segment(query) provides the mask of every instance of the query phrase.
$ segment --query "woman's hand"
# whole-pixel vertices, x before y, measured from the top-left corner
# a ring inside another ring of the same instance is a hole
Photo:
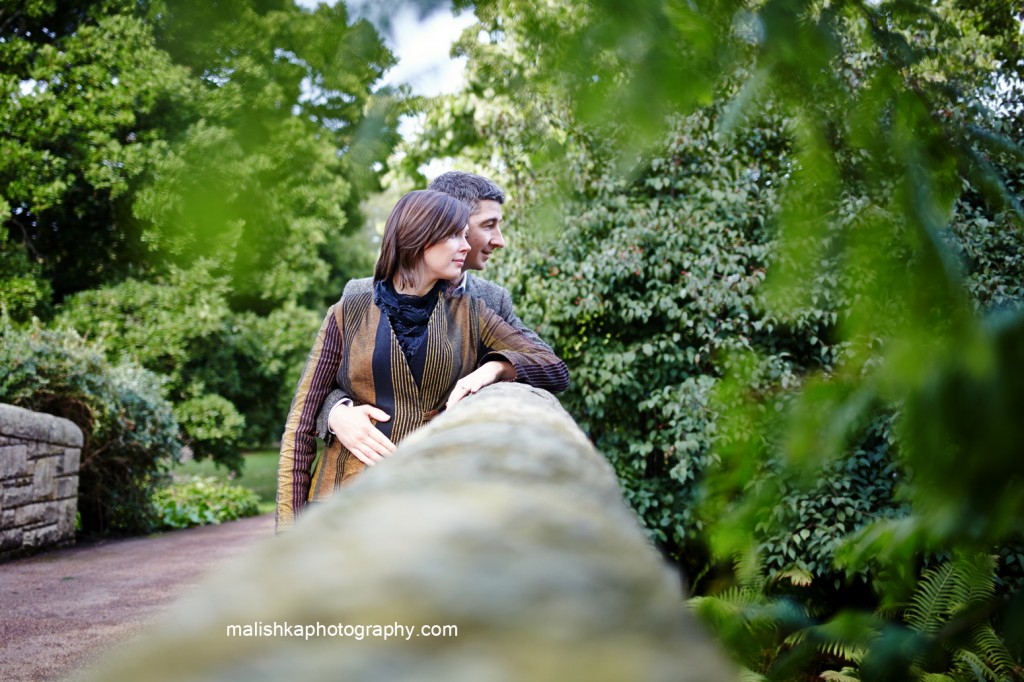
[[[485,386],[501,381],[514,380],[516,375],[514,366],[506,360],[493,360],[485,363],[476,370],[458,381],[455,386],[446,404],[446,409],[450,408],[467,395],[475,393]]]

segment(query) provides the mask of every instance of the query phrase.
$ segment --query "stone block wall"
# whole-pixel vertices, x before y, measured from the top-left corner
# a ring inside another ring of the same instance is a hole
[[[462,681],[733,682],[740,677],[686,608],[680,579],[649,543],[634,514],[626,506],[611,468],[551,394],[519,384],[501,383],[484,388],[403,441],[394,455],[301,516],[293,529],[259,543],[210,575],[209,581],[177,603],[149,634],[96,667],[85,680],[96,682],[110,680],[259,682],[284,679],[380,682]]]
[[[70,543],[74,538],[77,507],[78,475],[83,436],[81,430],[69,420],[0,403],[0,560],[33,548]]]

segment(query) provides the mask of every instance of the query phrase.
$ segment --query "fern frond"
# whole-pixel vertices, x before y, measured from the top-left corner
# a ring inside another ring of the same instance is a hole
[[[875,610],[875,614],[889,621],[894,621],[901,620],[908,609],[909,605],[903,602],[880,606]]]
[[[762,593],[766,584],[767,579],[761,569],[761,563],[759,554],[755,545],[751,545],[745,552],[736,555],[734,559],[734,569],[739,584],[743,587]]]
[[[956,662],[954,668],[954,672],[959,673],[958,677],[968,672],[973,677],[967,678],[982,682],[1000,682],[1000,676],[994,671],[975,653],[964,649],[958,649],[953,656]]]
[[[742,607],[736,605],[727,600],[718,597],[703,596],[689,598],[687,605],[698,619],[705,624],[713,627],[719,625],[739,616],[742,611]]]
[[[687,603],[691,610],[701,621],[715,629],[725,628],[733,629],[740,624],[750,635],[763,636],[777,631],[780,622],[788,622],[795,617],[799,619],[805,616],[804,612],[794,605],[784,600],[773,600],[760,593],[748,588],[734,586],[715,596],[692,597]]]
[[[859,672],[856,668],[845,667],[838,671],[824,671],[819,676],[821,679],[835,682],[860,682]]]
[[[768,678],[745,667],[741,667],[739,674],[739,682],[768,682]]]
[[[846,642],[834,641],[826,641],[819,644],[818,650],[823,653],[856,664],[860,664],[863,660],[867,653],[867,649],[859,645]]]
[[[845,661],[858,664],[862,661],[867,652],[867,648],[862,644],[839,640],[824,636],[820,628],[805,628],[792,633],[783,640],[783,644],[791,649],[807,641],[809,635],[813,635],[817,642],[815,648],[820,652]]]
[[[794,647],[800,644],[806,640],[809,629],[806,628],[795,631],[786,637],[783,641],[784,644],[790,647]]]
[[[993,670],[1003,676],[1011,675],[1016,666],[1012,656],[1003,640],[991,626],[983,625],[976,628],[973,634],[974,650],[982,659],[986,661]]]
[[[744,587],[731,587],[717,595],[712,595],[693,597],[688,600],[690,607],[702,617],[708,616],[717,620],[739,616],[747,609],[764,603],[764,596]]]
[[[695,597],[689,599],[687,603],[700,621],[713,628],[731,627],[736,624],[741,624],[750,633],[767,632],[775,628],[775,624],[763,613],[766,606],[766,599],[763,595],[742,587],[731,587],[719,595]]]
[[[954,598],[959,608],[964,609],[988,600],[995,594],[995,575],[997,556],[985,554],[976,554],[958,557],[954,564]]]
[[[1005,643],[989,624],[979,624],[986,602],[990,601],[995,593],[995,573],[997,557],[986,554],[971,554],[958,556],[926,572],[921,578],[910,605],[905,612],[905,620],[914,630],[927,635],[942,635],[942,645],[953,655],[953,665],[945,674],[933,673],[920,675],[921,682],[944,682],[948,680],[984,682],[1001,682],[1015,675],[1016,664]],[[970,627],[971,643],[950,640],[952,633]],[[949,632],[943,632],[943,626],[948,626]]]
[[[791,567],[791,568],[781,571],[775,576],[775,580],[788,579],[793,586],[800,587],[807,587],[813,584],[813,574],[808,570],[797,567]]]
[[[935,634],[945,621],[949,613],[949,605],[955,579],[954,572],[954,563],[946,562],[937,567],[929,570],[923,575],[913,596],[905,615],[908,625],[916,631],[926,634]]]
[[[764,596],[760,591],[746,587],[738,586],[732,586],[711,598],[716,598],[725,603],[738,607],[745,608],[762,604],[766,601]]]
[[[926,673],[917,678],[921,682],[959,682],[955,677],[942,673]]]
[[[864,660],[871,645],[880,635],[880,623],[875,616],[866,614],[840,613],[828,622],[795,631],[784,640],[784,644],[794,647],[806,643],[812,645],[818,651],[831,657],[840,659],[847,663],[858,665]]]

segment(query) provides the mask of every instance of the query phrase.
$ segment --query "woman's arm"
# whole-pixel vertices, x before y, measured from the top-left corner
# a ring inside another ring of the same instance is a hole
[[[558,393],[566,389],[570,383],[567,366],[545,344],[535,342],[514,328],[480,301],[474,299],[473,304],[478,305],[480,325],[481,363],[478,369],[458,381],[447,403],[448,408],[469,394],[474,393],[484,386],[500,381],[517,381]]]
[[[336,320],[335,309],[340,303],[329,310],[308,357],[289,411],[281,441],[278,476],[276,523],[279,531],[292,525],[296,517],[306,505],[309,493],[312,464],[316,454],[316,416],[328,392],[333,388],[343,351],[343,337]]]
[[[506,360],[514,367],[515,373],[513,380],[557,393],[565,390],[569,384],[569,373],[565,364],[547,345],[532,340],[514,328],[487,307],[481,304],[479,309],[480,329],[480,339],[485,353],[481,353],[481,365],[492,360]]]

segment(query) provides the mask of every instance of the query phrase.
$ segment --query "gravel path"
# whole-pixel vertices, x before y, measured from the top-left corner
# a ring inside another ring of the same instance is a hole
[[[273,535],[273,514],[228,523],[139,538],[109,541],[52,551],[36,556],[0,564],[0,679],[7,682],[55,680],[71,673],[142,631],[177,597],[200,582],[215,567],[250,544]]]

